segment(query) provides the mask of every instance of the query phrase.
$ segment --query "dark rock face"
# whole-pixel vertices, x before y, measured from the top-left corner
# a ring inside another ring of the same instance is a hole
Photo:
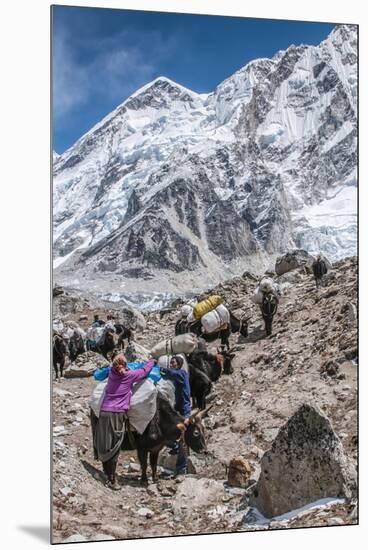
[[[100,206],[103,202],[104,197],[109,191],[111,187],[117,180],[121,179],[130,173],[134,171],[137,163],[135,162],[124,166],[123,158],[122,160],[119,155],[117,155],[111,159],[104,169],[104,173],[102,174],[100,182],[93,202],[92,207],[96,207]]]
[[[356,471],[349,459],[345,456],[341,442],[332,427],[329,420],[317,407],[304,403],[280,430],[269,451],[264,454],[261,461],[261,474],[249,500],[251,505],[257,507],[265,517],[273,517],[303,506],[311,502],[328,497],[353,498],[356,494]]]
[[[130,110],[138,110],[145,106],[148,106],[153,108],[160,109],[167,106],[168,100],[190,102],[192,99],[190,95],[186,93],[179,87],[165,79],[158,79],[146,90],[137,96],[132,98],[126,103],[125,107]]]
[[[152,178],[152,184],[159,182],[166,185],[143,205],[134,190],[128,204],[127,213],[120,227],[108,237],[102,240],[96,245],[86,250],[81,256],[80,263],[97,262],[97,270],[118,272],[134,276],[141,277],[143,272],[152,269],[163,269],[178,272],[195,269],[200,266],[206,266],[206,258],[203,252],[204,247],[226,262],[257,251],[257,244],[248,224],[237,212],[232,202],[219,199],[201,161],[195,154],[187,159],[194,175],[186,179],[175,177],[175,167],[171,168],[166,166]]]

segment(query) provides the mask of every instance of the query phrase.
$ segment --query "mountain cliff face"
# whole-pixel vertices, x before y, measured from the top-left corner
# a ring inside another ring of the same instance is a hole
[[[357,34],[354,26],[342,25],[337,27],[320,46],[293,46],[269,59],[256,59],[223,82],[210,94],[198,94],[162,76],[141,88],[54,161],[54,249],[56,277],[65,282],[72,278],[82,286],[107,277],[112,282],[141,278],[162,289],[162,276],[170,280],[171,290],[190,290],[196,280],[197,286],[205,285],[250,267],[256,270],[268,265],[269,259],[291,247],[303,248],[311,252],[321,251],[335,259],[356,253]]]

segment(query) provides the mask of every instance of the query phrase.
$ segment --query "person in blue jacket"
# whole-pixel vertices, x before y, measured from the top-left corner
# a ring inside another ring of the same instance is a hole
[[[173,356],[170,361],[170,368],[166,368],[162,367],[160,370],[164,378],[170,380],[174,383],[175,391],[175,410],[185,417],[184,424],[188,425],[191,412],[191,404],[189,378],[188,373],[182,368],[183,364],[183,358],[179,356]],[[183,437],[178,441],[171,445],[173,454],[177,454],[177,459],[175,472],[175,476],[187,474],[187,459],[188,451]]]

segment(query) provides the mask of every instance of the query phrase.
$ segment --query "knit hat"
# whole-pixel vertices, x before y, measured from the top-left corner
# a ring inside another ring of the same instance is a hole
[[[175,359],[180,369],[183,365],[184,361],[182,357],[178,355],[176,355],[171,358],[171,359]]]
[[[125,367],[127,363],[127,361],[124,355],[120,353],[121,354],[116,355],[114,358],[112,365],[112,369],[118,374],[120,374],[122,372],[121,367],[123,366]]]

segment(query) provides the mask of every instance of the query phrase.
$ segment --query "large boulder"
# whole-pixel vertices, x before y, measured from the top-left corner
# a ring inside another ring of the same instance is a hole
[[[101,368],[107,365],[108,361],[101,355],[97,353],[91,351],[87,351],[76,358],[75,362],[70,365],[65,371],[65,377],[70,378],[85,377],[92,376],[97,368]]]
[[[340,440],[334,431],[328,418],[315,406],[304,403],[280,430],[271,447],[263,456],[261,462],[261,474],[255,487],[249,496],[249,504],[256,507],[265,517],[274,517],[326,497],[353,498],[356,494],[356,471],[351,461],[346,457]]]
[[[282,275],[288,272],[301,267],[307,267],[309,270],[314,259],[313,256],[304,250],[300,249],[296,249],[276,258],[275,271],[278,276]]]
[[[53,288],[53,297],[63,294],[64,294],[64,290],[61,286],[57,285],[56,284]]]
[[[141,361],[146,361],[149,359],[150,353],[148,349],[134,341],[131,341],[125,349],[124,354],[128,362]]]
[[[61,317],[76,313],[81,312],[88,307],[88,303],[86,299],[77,294],[68,293],[63,290],[63,293],[53,294],[53,317]]]
[[[173,504],[173,509],[175,514],[191,513],[195,508],[202,509],[206,509],[221,502],[225,494],[223,482],[212,479],[204,478],[197,479],[188,475],[179,486]]]
[[[131,306],[126,305],[119,307],[118,312],[119,317],[119,321],[126,327],[131,329],[141,331],[146,328],[146,322],[145,318],[142,313],[137,310]]]

